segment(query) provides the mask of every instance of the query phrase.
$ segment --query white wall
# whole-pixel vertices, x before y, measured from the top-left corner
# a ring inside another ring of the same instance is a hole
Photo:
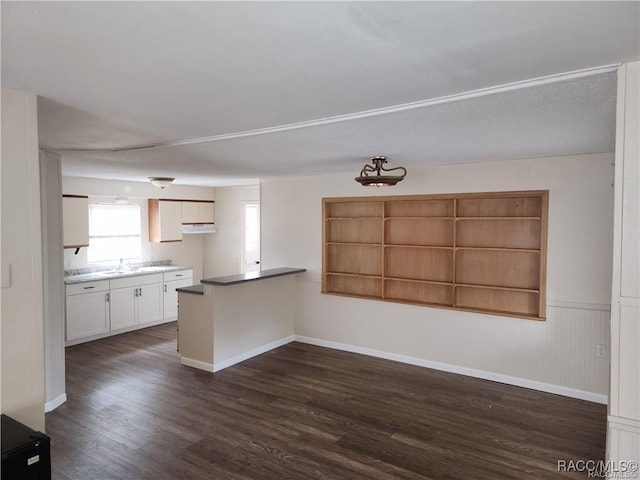
[[[177,265],[187,265],[193,267],[194,283],[198,283],[201,279],[203,274],[204,254],[204,238],[212,234],[183,235],[183,242],[157,243],[148,242],[148,198],[196,199],[201,200],[214,200],[215,192],[213,188],[172,185],[162,190],[150,184],[137,182],[130,182],[72,177],[63,177],[63,194],[88,195],[90,202],[114,202],[116,197],[121,196],[127,197],[131,204],[141,205],[142,236],[142,260],[146,261],[155,260],[170,260]],[[65,249],[64,253],[65,269],[87,267],[87,248],[82,248],[76,256],[74,249]]]
[[[3,88],[1,96],[2,121],[1,162],[1,221],[2,225],[1,242],[3,281],[1,308],[1,411],[35,429],[44,431],[45,376],[44,371],[44,346],[42,275],[42,258],[39,163],[36,96]]]
[[[66,401],[64,340],[65,334],[65,289],[63,281],[64,270],[62,248],[63,244],[62,229],[61,162],[60,155],[40,150],[40,181],[42,224],[43,270],[44,337],[45,347],[45,411],[50,411]]]
[[[257,184],[253,186],[224,187],[215,189],[216,202],[215,207],[215,220],[217,233],[210,235],[206,235],[204,241],[204,278],[236,274],[241,272],[241,257],[242,253],[241,238],[241,213],[242,205],[246,202],[260,202],[260,188]]]
[[[612,237],[613,173],[611,154],[590,155],[436,167],[420,170],[411,169],[403,182],[391,189],[366,189],[358,185],[350,174],[284,179],[264,180],[261,187],[262,229],[262,268],[285,266],[308,268],[308,273],[297,284],[296,336],[344,348],[354,348],[382,355],[392,354],[408,361],[540,388],[604,402],[608,388],[608,359],[596,357],[596,344],[609,345],[609,312]],[[321,294],[321,201],[322,197],[479,192],[549,189],[549,232],[548,237],[547,318],[544,322],[327,295]]]

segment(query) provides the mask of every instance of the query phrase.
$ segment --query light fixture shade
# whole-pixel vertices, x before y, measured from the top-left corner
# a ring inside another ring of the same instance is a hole
[[[361,171],[359,176],[354,179],[364,186],[374,186],[378,187],[387,186],[393,186],[404,179],[407,172],[404,167],[397,167],[389,169],[384,168],[383,165],[387,162],[386,157],[382,156],[371,157],[372,166],[370,165],[365,165]],[[401,171],[402,171],[402,175],[383,175],[382,172]]]
[[[171,184],[175,179],[176,178],[170,177],[149,177],[149,181],[155,186],[161,188],[159,189],[163,189]]]

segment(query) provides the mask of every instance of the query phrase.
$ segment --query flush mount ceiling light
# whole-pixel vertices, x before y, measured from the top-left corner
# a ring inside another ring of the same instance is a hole
[[[389,169],[384,168],[383,166],[387,161],[385,156],[378,156],[370,158],[373,166],[365,165],[361,171],[360,176],[355,178],[355,180],[364,186],[374,186],[378,187],[387,186],[392,186],[403,180],[407,172],[404,167],[397,167]],[[401,171],[402,171],[402,175],[387,175],[381,173],[385,172]]]
[[[176,178],[170,177],[149,177],[149,181],[155,186],[161,188],[159,189],[163,189],[171,184],[175,179]]]

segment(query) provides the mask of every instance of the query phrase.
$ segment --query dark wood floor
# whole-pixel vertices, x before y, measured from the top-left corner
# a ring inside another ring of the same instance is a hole
[[[292,343],[212,375],[180,365],[175,350],[175,324],[168,324],[68,348],[66,353],[68,402],[46,416],[47,433],[51,436],[53,480],[236,479],[518,479],[586,478],[586,473],[557,473],[557,460],[595,460],[604,458],[606,413],[605,406],[496,383],[298,343]]]

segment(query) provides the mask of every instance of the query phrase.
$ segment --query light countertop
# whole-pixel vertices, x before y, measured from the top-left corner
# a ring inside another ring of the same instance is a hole
[[[135,267],[131,269],[118,269],[75,274],[65,276],[64,280],[65,284],[71,284],[94,281],[105,280],[153,274],[192,269],[190,266],[166,265],[158,265],[154,266],[147,266]]]

